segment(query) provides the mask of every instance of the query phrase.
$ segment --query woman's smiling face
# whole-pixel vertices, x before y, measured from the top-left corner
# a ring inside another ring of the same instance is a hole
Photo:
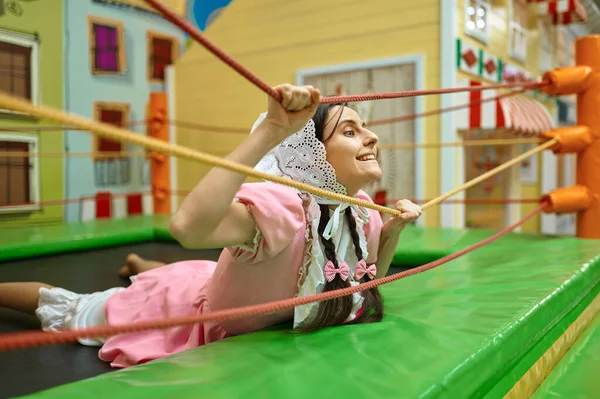
[[[323,132],[323,140],[326,150],[328,162],[334,167],[338,182],[346,187],[349,195],[353,195],[368,184],[381,178],[382,172],[377,160],[377,150],[376,145],[378,141],[378,136],[366,128],[364,123],[356,112],[349,107],[335,106],[329,109]]]

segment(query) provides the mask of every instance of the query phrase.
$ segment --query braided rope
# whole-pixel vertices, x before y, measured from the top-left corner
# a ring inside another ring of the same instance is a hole
[[[137,134],[127,130],[74,115],[69,114],[57,109],[40,105],[34,105],[30,102],[0,92],[0,107],[11,109],[55,121],[78,127],[108,139],[134,144],[166,154],[172,155],[223,168],[257,178],[289,186],[318,196],[352,204],[396,216],[401,215],[400,211],[356,198],[332,192],[283,177],[277,176],[256,170],[252,168],[223,158]],[[468,182],[430,201],[422,206],[422,211],[437,204],[461,191],[465,190],[486,179],[518,163],[532,155],[554,145],[558,140],[552,139],[546,142]]]
[[[310,303],[324,301],[356,293],[430,270],[484,246],[508,234],[542,211],[547,204],[543,202],[534,210],[516,223],[469,247],[450,255],[413,269],[350,287],[307,296],[281,300],[258,305],[253,305],[217,311],[194,316],[179,317],[118,325],[104,325],[82,329],[62,330],[57,332],[41,331],[10,333],[0,335],[0,351],[44,345],[73,342],[80,338],[86,338],[106,336],[147,330],[164,329],[171,327],[189,325],[211,321],[221,321],[244,317],[266,314]]]
[[[173,24],[181,29],[196,41],[233,69],[268,95],[280,102],[282,101],[281,95],[265,82],[205,37],[203,36],[201,32],[188,21],[170,9],[158,0],[144,0],[148,4],[161,14]],[[366,101],[437,94],[452,93],[471,91],[480,91],[501,88],[520,87],[532,89],[548,85],[552,82],[543,80],[542,82],[518,82],[489,85],[473,86],[457,88],[392,92],[339,96],[332,96],[322,97],[321,103],[325,104],[336,103]]]
[[[11,109],[55,121],[78,127],[108,139],[134,144],[166,154],[172,155],[223,168],[257,178],[289,186],[318,196],[352,204],[396,216],[401,215],[400,211],[356,198],[332,192],[283,177],[277,176],[256,170],[252,168],[223,158],[137,134],[127,130],[74,115],[69,114],[57,109],[40,105],[34,105],[30,102],[0,92],[0,107]],[[430,207],[518,163],[530,156],[554,145],[558,140],[552,139],[511,160],[432,200],[422,206],[422,211]]]

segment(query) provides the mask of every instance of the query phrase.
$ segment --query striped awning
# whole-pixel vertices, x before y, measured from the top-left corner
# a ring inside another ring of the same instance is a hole
[[[458,130],[494,130],[503,129],[510,130],[518,136],[531,137],[554,128],[555,124],[551,115],[541,103],[524,95],[516,95],[499,98],[496,90],[486,90],[458,93],[454,93],[454,104],[458,105],[470,103],[470,107],[462,109],[456,111],[456,125]],[[476,86],[482,83],[472,81],[458,81],[459,86]]]
[[[567,25],[573,23],[583,22],[583,23],[587,22],[587,12],[585,7],[580,0],[527,0],[528,3],[535,3],[536,5],[538,16],[544,16],[548,15],[552,16],[553,25]]]
[[[88,196],[80,198],[79,205],[80,221],[86,221],[100,219],[116,219],[140,215],[153,215],[153,202],[151,193],[139,193],[115,194],[108,191],[101,191],[92,196]]]
[[[552,117],[545,107],[537,101],[522,95],[516,95],[499,99],[504,119],[504,126],[498,126],[510,129],[529,137],[539,134],[552,129],[555,127]]]

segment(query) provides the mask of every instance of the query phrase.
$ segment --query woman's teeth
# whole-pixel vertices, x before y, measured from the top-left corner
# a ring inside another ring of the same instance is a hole
[[[369,154],[370,155],[365,155],[358,158],[358,160],[363,161],[375,160],[376,159],[375,155]]]

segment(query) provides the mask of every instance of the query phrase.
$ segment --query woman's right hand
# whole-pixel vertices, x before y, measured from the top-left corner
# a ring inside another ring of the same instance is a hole
[[[302,129],[314,115],[320,103],[320,91],[311,86],[293,86],[289,84],[283,84],[273,88],[281,94],[282,99],[281,103],[269,96],[268,109],[267,115],[262,123],[270,127],[270,131],[275,133],[280,141],[292,134]]]
[[[206,174],[187,196],[171,220],[170,231],[173,237],[185,248],[221,248],[243,244],[254,237],[256,233],[256,222],[245,204],[233,201],[237,192],[246,179],[247,175],[216,167]],[[228,160],[252,167],[273,147],[290,135],[302,129],[314,115],[320,102],[320,92],[309,85],[302,87],[287,85],[282,85],[274,88],[281,94],[282,102],[269,98],[267,117],[256,128],[255,134],[251,134],[227,156]]]

